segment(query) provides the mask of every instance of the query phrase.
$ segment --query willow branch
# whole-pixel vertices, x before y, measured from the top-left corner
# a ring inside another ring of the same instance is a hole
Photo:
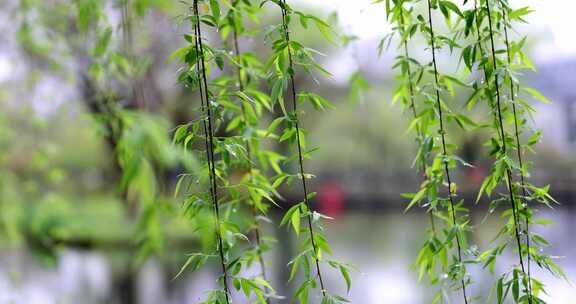
[[[504,131],[502,115],[500,90],[497,69],[497,60],[494,39],[494,33],[492,25],[492,19],[489,1],[486,0],[485,5],[487,12],[489,24],[491,48],[494,68],[494,80],[496,93],[499,127],[502,139],[502,152],[505,157],[507,153],[506,137]],[[506,181],[509,192],[509,196],[512,207],[514,219],[514,227],[518,250],[519,260],[522,272],[526,275],[523,258],[519,227],[519,218],[517,204],[515,200],[513,185],[512,174],[510,168],[506,167]],[[532,303],[531,297],[529,297],[529,303]]]
[[[202,38],[201,25],[199,19],[198,4],[198,0],[195,0],[193,5],[196,18],[195,23],[196,38],[195,45],[200,62],[197,66],[199,77],[199,84],[201,96],[202,110],[207,116],[203,121],[204,126],[206,150],[211,187],[211,197],[213,202],[213,206],[215,219],[215,225],[218,244],[218,248],[223,277],[223,285],[227,304],[230,304],[228,282],[228,277],[227,268],[224,255],[223,240],[220,224],[220,219],[216,177],[214,151],[214,138],[212,128],[212,116],[207,81],[204,51]]]
[[[434,69],[435,91],[439,119],[442,148],[444,168],[449,190],[449,199],[453,225],[457,228],[457,220],[452,191],[452,187],[446,143],[446,132],[444,127],[442,106],[440,98],[438,68],[437,69],[435,38],[432,17],[432,9],[431,0],[427,0],[428,8],[428,22],[430,27],[432,60]],[[462,259],[462,253],[460,236],[458,232],[456,236],[458,259],[459,266],[463,268]],[[468,304],[466,285],[463,277],[461,281],[464,302]]]
[[[481,58],[486,58],[486,52],[483,46],[482,41],[482,36],[480,31],[482,20],[480,19],[479,8],[478,10],[477,0],[475,0],[474,3],[474,8],[476,24],[476,28],[478,43]],[[484,80],[487,84],[488,89],[489,87],[489,77],[488,72],[486,68],[482,69],[484,76]],[[490,104],[491,110],[493,107],[492,102],[492,98],[488,95],[488,101]],[[498,119],[496,113],[494,113],[494,118],[496,122]],[[499,132],[497,136],[500,136]]]
[[[403,48],[407,71],[406,72],[408,79],[408,86],[410,98],[410,107],[414,119],[417,119],[417,115],[416,100],[413,79],[409,58],[410,58],[409,54],[408,43],[407,39],[404,39],[403,44]],[[436,236],[436,231],[434,217],[434,209],[431,208],[429,212],[429,217],[431,226],[432,234]],[[417,130],[417,135],[419,144],[422,144],[424,137],[424,131],[419,124],[416,126]],[[400,16],[400,27],[403,35],[405,31],[405,23],[404,18],[403,9],[401,9]],[[421,164],[421,169],[423,177],[426,181],[427,177],[426,173],[427,169],[427,164],[424,160]]]
[[[257,258],[260,265],[262,278],[267,281],[267,276],[266,269],[261,249],[261,236],[260,238],[261,231],[259,221],[255,218],[255,225],[254,230],[256,241],[256,246]],[[238,40],[238,34],[236,26],[233,26],[233,41],[235,56],[238,62],[237,75],[238,86],[241,92],[245,91],[244,90],[244,84],[242,78],[241,71],[240,54],[241,56]],[[252,173],[253,168],[252,164],[252,160],[250,143],[250,139],[245,139],[245,147],[247,155],[248,161],[248,177],[251,182],[253,180]],[[245,111],[244,107],[241,107],[241,113],[244,124],[246,126],[248,122]],[[252,209],[254,216],[256,216],[257,212],[255,205]],[[237,4],[238,0],[234,3]],[[266,301],[268,302],[268,298]]]
[[[522,192],[524,200],[520,199],[521,203],[525,206],[525,223],[526,235],[527,257],[527,270],[528,280],[529,302],[532,303],[532,293],[531,270],[530,238],[529,217],[529,207],[525,199],[527,196],[524,172],[524,167],[522,153],[522,147],[520,141],[520,136],[518,119],[515,96],[514,83],[510,76],[510,96],[512,103],[514,126],[516,146],[517,146],[517,154],[520,170],[520,180]],[[506,47],[508,65],[512,65],[512,60],[508,35],[507,15],[504,7],[502,7],[502,12],[504,24],[505,43]]]
[[[298,152],[299,168],[304,198],[304,202],[308,208],[307,221],[308,229],[312,246],[314,251],[314,259],[322,293],[325,298],[327,294],[323,279],[318,256],[317,255],[318,249],[313,230],[311,209],[308,197],[308,192],[304,168],[303,152],[300,137],[300,132],[295,84],[294,75],[294,69],[293,56],[290,44],[290,35],[288,27],[286,0],[282,0],[282,4],[281,8],[282,14],[282,22],[285,38],[287,44],[289,65],[290,69],[289,73],[290,77],[290,90],[292,99],[294,119]]]

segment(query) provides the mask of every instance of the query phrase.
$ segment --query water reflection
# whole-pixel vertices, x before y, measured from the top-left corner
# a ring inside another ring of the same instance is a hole
[[[349,297],[353,303],[390,303],[399,304],[430,303],[435,291],[424,283],[418,285],[416,273],[411,266],[424,239],[428,220],[425,214],[347,214],[337,219],[326,228],[337,259],[355,264],[359,271],[352,274],[353,284]],[[0,303],[31,304],[81,303],[128,303],[122,295],[122,282],[119,277],[130,258],[120,258],[114,253],[64,249],[58,254],[56,266],[49,267],[23,250],[3,250],[0,265]],[[178,266],[151,259],[134,274],[136,291],[133,303],[150,304],[195,303],[202,299],[207,291],[215,286],[218,267],[214,265],[194,274],[187,274],[173,281],[173,272]],[[557,223],[552,226],[535,226],[533,232],[540,234],[552,242],[551,254],[561,253],[567,257],[558,260],[570,279],[575,279],[576,265],[574,257],[576,250],[572,236],[575,227],[573,211],[564,209],[549,213],[540,213],[540,217],[552,218]],[[571,304],[576,302],[576,288],[568,283],[554,278],[533,266],[533,273],[544,281],[550,293],[546,298],[551,304]],[[473,217],[478,229],[472,240],[482,249],[486,248],[500,225],[499,218],[490,218],[482,224],[483,215]],[[471,289],[473,296],[482,296],[482,303],[487,302],[494,276],[481,267],[472,267],[470,271],[475,279]],[[324,266],[330,290],[345,294],[346,288],[338,273]],[[507,270],[515,261],[516,256],[508,253],[496,263],[496,273]],[[269,263],[276,279],[284,274],[287,270],[278,261]],[[281,249],[277,249],[268,256],[273,259],[279,259]],[[290,285],[276,286],[281,291],[288,292]],[[458,303],[458,291],[453,293],[453,303]],[[242,297],[235,295],[236,303],[243,303]],[[275,303],[291,303],[288,299],[279,300]]]

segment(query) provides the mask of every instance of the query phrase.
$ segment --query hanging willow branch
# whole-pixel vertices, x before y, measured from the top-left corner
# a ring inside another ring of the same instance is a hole
[[[293,61],[290,34],[288,26],[288,18],[287,13],[286,0],[282,0],[281,4],[282,24],[285,42],[287,43],[288,61],[290,84],[290,90],[292,101],[294,126],[296,131],[296,143],[298,150],[298,160],[300,177],[302,185],[304,203],[308,209],[307,216],[307,222],[310,239],[314,253],[314,260],[321,290],[323,297],[326,297],[327,291],[325,287],[318,256],[318,246],[315,237],[312,222],[312,216],[307,186],[306,177],[304,169],[304,161],[301,137],[301,132],[299,124],[296,92],[294,76],[294,65]],[[300,213],[304,213],[304,210],[300,210]]]
[[[347,302],[346,298],[336,295],[330,294],[326,288],[325,282],[320,263],[324,262],[341,273],[349,292],[351,286],[350,265],[333,260],[324,259],[322,254],[332,255],[332,250],[322,231],[320,220],[329,218],[311,209],[310,200],[317,194],[309,191],[307,180],[313,176],[304,172],[304,160],[312,151],[305,151],[306,142],[305,137],[305,130],[301,127],[298,104],[309,101],[315,109],[322,110],[333,105],[318,94],[301,90],[297,91],[295,81],[295,71],[297,67],[308,73],[318,72],[330,76],[314,59],[315,51],[292,39],[289,27],[291,18],[296,17],[300,19],[300,25],[307,30],[309,24],[314,24],[328,41],[333,41],[332,31],[329,24],[316,16],[292,9],[284,0],[269,0],[279,6],[281,14],[281,24],[268,34],[274,40],[272,44],[273,54],[267,65],[271,72],[270,81],[272,83],[271,100],[279,105],[283,114],[272,122],[269,129],[275,130],[282,122],[284,127],[278,138],[279,143],[286,141],[297,146],[297,152],[294,158],[297,162],[298,174],[291,174],[277,170],[278,176],[273,184],[278,185],[284,182],[289,183],[294,180],[298,180],[302,187],[303,199],[286,211],[280,225],[290,225],[298,237],[302,231],[306,233],[307,237],[303,238],[299,252],[289,264],[290,268],[289,282],[301,271],[304,279],[299,284],[293,296],[303,304],[309,303],[309,289],[320,287],[322,303],[338,304]],[[289,95],[291,106],[286,107],[284,95]]]
[[[516,100],[516,81],[511,74],[513,69],[534,69],[522,50],[525,40],[513,45],[508,41],[507,27],[510,26],[506,19],[508,9],[506,1],[497,1],[503,12],[492,11],[497,5],[485,0],[474,2],[474,9],[463,14],[466,24],[464,32],[466,36],[472,31],[473,18],[477,18],[474,26],[478,41],[462,50],[462,58],[471,72],[476,64],[483,70],[486,83],[480,86],[474,85],[475,91],[469,99],[468,108],[472,108],[480,92],[484,92],[493,120],[491,125],[495,132],[489,143],[492,148],[491,153],[497,157],[490,174],[485,178],[479,191],[477,201],[485,194],[489,197],[501,182],[505,184],[508,191],[503,197],[490,201],[490,212],[494,211],[501,202],[510,201],[512,207],[503,213],[511,219],[497,235],[509,233],[517,246],[519,266],[501,275],[495,284],[498,303],[502,303],[512,289],[513,301],[525,303],[544,303],[537,295],[544,290],[543,284],[532,277],[529,264],[532,259],[536,260],[538,265],[559,277],[564,277],[563,271],[552,261],[551,257],[543,253],[542,248],[549,245],[540,235],[532,239],[529,230],[532,213],[526,201],[535,200],[549,206],[551,202],[557,202],[548,194],[549,187],[536,187],[523,179],[528,173],[522,158],[523,148],[529,149],[538,142],[540,132],[535,132],[524,146],[520,141],[523,124],[519,113],[520,109],[528,112],[533,110],[527,105],[521,108],[525,103],[521,100]],[[502,253],[510,242],[507,238],[503,243],[478,255],[479,260],[484,262],[484,267],[494,270],[496,257]],[[503,36],[508,56],[507,64],[497,57],[496,40],[497,36]],[[520,174],[520,182],[513,182],[513,174],[517,167],[507,155],[508,150],[514,148],[516,145]],[[512,12],[516,19],[523,21],[522,17],[530,12],[529,8],[525,7]],[[507,132],[504,125],[505,121],[514,121],[514,134]],[[547,101],[540,93],[533,89],[527,89],[528,93],[540,100]],[[504,90],[505,81],[510,81],[510,100],[506,100]],[[486,39],[491,46],[486,52],[483,48],[483,43]],[[518,54],[519,62],[513,66],[514,54]],[[525,246],[521,237],[525,228],[526,239]],[[541,247],[532,251],[532,241]],[[484,18],[488,19],[487,25],[483,27]],[[522,195],[518,194],[518,187],[522,188]],[[511,102],[511,109],[507,106],[507,102]],[[480,59],[476,58],[479,50]],[[524,254],[529,258],[524,261]]]
[[[400,40],[400,44],[398,48],[403,52],[403,57],[399,56],[395,66],[400,66],[402,81],[397,90],[393,103],[398,99],[401,99],[403,107],[409,109],[412,115],[412,124],[416,132],[416,140],[419,150],[414,162],[421,172],[423,181],[421,187],[425,189],[434,183],[428,175],[429,166],[427,162],[430,151],[425,150],[426,142],[431,140],[426,131],[418,111],[416,103],[416,85],[422,78],[422,67],[416,60],[411,58],[408,46],[409,39],[412,39],[413,33],[411,30],[415,25],[405,20],[411,20],[411,12],[403,7],[405,1],[398,1],[387,15],[392,15],[392,20],[397,23],[397,29]],[[435,259],[438,255],[434,254],[430,248],[434,248],[437,241],[435,218],[436,205],[428,202],[421,205],[429,208],[427,212],[429,216],[431,236],[424,244],[421,248],[417,261],[417,265],[421,272],[420,277],[425,269],[429,271],[428,272],[431,277],[431,281],[435,281],[433,269],[436,262]],[[412,61],[417,66],[415,74],[412,70]],[[415,200],[408,205],[407,210],[413,206]],[[391,38],[386,36],[380,44],[384,44],[386,39]]]
[[[261,269],[261,273],[264,280],[267,280],[266,269],[262,253],[260,249],[262,244],[260,234],[261,236],[260,227],[257,221],[254,230],[255,235],[258,259]],[[252,181],[252,173],[253,169],[252,160],[252,155],[250,145],[250,140],[249,138],[245,140],[245,146],[248,162],[248,169],[249,181]],[[240,53],[238,43],[238,39],[236,30],[234,30],[233,35],[235,56],[240,60]],[[244,88],[243,81],[241,75],[241,69],[242,68],[238,67],[237,75],[237,79],[240,91],[243,92]],[[245,111],[242,106],[242,118],[245,124],[247,124],[247,120]],[[253,210],[253,215],[257,215],[257,211],[254,206]]]
[[[524,164],[522,154],[522,146],[520,142],[520,135],[518,117],[515,96],[514,83],[510,76],[510,97],[513,111],[514,129],[514,133],[516,145],[517,155],[520,171],[520,187],[522,190],[522,197],[519,201],[524,205],[525,219],[525,227],[527,254],[527,263],[526,267],[528,279],[528,295],[529,303],[531,304],[533,295],[532,288],[531,263],[531,255],[530,250],[531,246],[530,241],[530,208],[526,200],[528,196],[526,189],[527,189],[524,173]],[[504,7],[502,7],[502,15],[505,41],[508,65],[512,65],[512,57],[510,48],[510,44],[508,36],[508,25],[506,15],[506,11]]]
[[[430,38],[433,69],[435,85],[435,92],[437,108],[439,118],[440,130],[445,176],[447,181],[449,194],[449,200],[452,222],[453,226],[457,227],[458,223],[457,222],[455,206],[453,196],[455,195],[450,173],[448,155],[446,141],[446,131],[444,127],[444,122],[442,106],[439,87],[440,87],[439,75],[436,58],[435,34],[432,19],[432,5],[431,0],[427,0],[429,30]],[[462,260],[462,250],[461,246],[460,233],[456,233],[457,255],[459,267],[464,267]],[[463,277],[461,280],[461,286],[463,295],[463,299],[466,304],[468,303],[466,288],[466,284]]]
[[[499,79],[495,44],[494,41],[494,31],[492,25],[492,15],[489,2],[490,1],[486,0],[485,5],[489,24],[490,38],[494,76],[494,81],[496,96],[496,100],[498,119],[498,123],[501,139],[501,149],[502,157],[507,157],[507,153],[506,136],[503,123]],[[519,218],[519,212],[514,193],[512,174],[510,167],[506,166],[506,182],[509,193],[509,197],[513,212],[515,236],[518,249],[518,255],[522,273],[526,277],[526,271],[525,269],[522,251],[522,244],[520,235]],[[528,296],[529,303],[532,303],[531,291],[528,289],[529,298]]]
[[[481,58],[485,58],[486,57],[486,53],[483,46],[481,31],[481,25],[482,21],[479,13],[477,0],[475,0],[474,3],[474,18],[476,22],[477,44],[479,49]],[[484,81],[487,82],[489,81],[489,77],[487,69],[483,68]]]
[[[525,7],[515,10],[509,7],[507,1],[502,0],[498,2],[501,9],[501,19],[507,56],[507,67],[504,81],[509,80],[510,84],[510,102],[512,106],[512,119],[514,123],[514,141],[516,145],[519,166],[520,182],[517,187],[522,188],[522,196],[519,200],[524,207],[518,206],[518,217],[524,216],[527,261],[526,268],[526,277],[522,278],[522,283],[526,289],[528,303],[545,303],[539,298],[538,293],[546,293],[541,282],[532,277],[530,265],[532,258],[540,268],[545,269],[555,276],[567,280],[566,276],[562,269],[554,262],[552,257],[544,253],[543,247],[549,246],[548,242],[540,236],[536,234],[532,237],[529,229],[532,215],[532,211],[528,204],[529,201],[535,201],[551,207],[550,203],[560,204],[549,194],[549,186],[537,187],[526,180],[528,169],[524,163],[522,153],[524,148],[529,149],[539,141],[541,132],[535,132],[528,140],[527,144],[522,145],[520,141],[521,127],[525,124],[520,118],[520,112],[529,114],[533,110],[520,99],[515,99],[521,88],[512,75],[512,69],[525,68],[535,70],[522,48],[526,40],[524,37],[519,43],[510,42],[508,34],[508,30],[511,26],[512,19],[524,22],[523,16],[530,13],[529,8]],[[536,99],[547,103],[548,101],[542,94],[535,89],[524,87],[522,89]],[[518,60],[514,63],[516,55]],[[533,243],[535,248],[532,250]]]
[[[405,10],[402,5],[404,3],[400,3],[400,5],[396,5],[400,8],[399,13],[399,25],[404,57],[402,67],[407,79],[406,83],[408,87],[409,101],[408,105],[412,113],[413,120],[418,120],[418,112],[416,104],[416,96],[414,78],[411,67],[411,59],[408,46],[408,41],[410,37],[410,30],[407,26],[405,19]],[[427,160],[427,153],[420,153],[421,160],[418,160],[423,177],[426,182],[428,178],[426,173],[428,169]],[[415,127],[417,136],[416,140],[420,146],[423,145],[426,137],[422,124],[418,122]],[[430,223],[433,237],[436,235],[435,220],[434,221],[435,213],[435,208],[430,205],[429,214]]]
[[[255,219],[255,224],[254,231],[256,242],[255,246],[257,258],[259,264],[262,277],[267,282],[267,273],[262,251],[261,230],[259,222],[256,218],[258,212],[257,208],[254,204],[251,208],[252,213]],[[238,63],[237,70],[237,77],[238,87],[241,93],[244,94],[244,82],[242,78],[242,62],[238,39],[239,34],[237,26],[234,24],[232,27],[234,53]],[[244,146],[246,150],[246,154],[248,167],[248,179],[251,184],[253,181],[253,174],[252,153],[250,145],[251,138],[245,138],[244,142]],[[241,115],[244,126],[244,130],[248,128],[248,119],[246,113],[245,107],[241,106]],[[233,6],[238,8],[239,0],[236,0]],[[269,303],[269,299],[267,298],[265,303]],[[242,20],[238,21],[242,23]]]
[[[230,304],[230,293],[228,285],[228,273],[224,255],[223,240],[220,224],[220,220],[219,207],[214,154],[214,137],[212,129],[212,114],[206,74],[205,60],[200,18],[198,8],[198,0],[194,0],[193,6],[195,18],[194,22],[195,36],[195,41],[194,45],[200,62],[196,65],[197,69],[200,93],[202,113],[206,115],[203,121],[207,160],[210,179],[210,189],[214,212],[215,222],[215,227],[223,279],[223,290],[225,294],[226,303]]]

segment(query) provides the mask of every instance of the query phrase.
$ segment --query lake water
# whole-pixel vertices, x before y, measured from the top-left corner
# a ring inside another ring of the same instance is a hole
[[[345,215],[327,226],[328,237],[333,247],[336,260],[355,264],[359,271],[352,273],[353,285],[349,297],[352,303],[383,304],[400,304],[429,303],[436,289],[417,282],[417,275],[411,266],[425,237],[425,230],[428,224],[428,217],[423,214],[373,214],[358,213]],[[55,267],[46,266],[28,252],[17,250],[3,250],[0,259],[0,303],[28,304],[93,303],[126,303],[121,297],[122,289],[117,278],[122,272],[128,259],[117,258],[109,253],[71,250],[60,250]],[[149,261],[135,274],[136,297],[132,302],[142,304],[194,303],[203,298],[206,291],[214,286],[218,268],[214,265],[195,273],[171,280],[179,265],[169,265],[155,261]],[[561,208],[553,213],[541,214],[537,216],[551,218],[557,223],[546,227],[536,227],[532,230],[546,237],[553,245],[549,253],[553,255],[564,255],[557,262],[562,266],[571,280],[576,279],[576,243],[573,236],[576,229],[576,212]],[[533,274],[545,282],[550,295],[545,298],[552,304],[576,304],[576,287],[566,282],[552,277],[533,265]],[[495,278],[488,271],[479,267],[472,267],[470,271],[475,279],[470,289],[472,295],[484,297],[479,303],[485,303]],[[491,218],[479,226],[473,240],[481,249],[485,249],[501,224],[497,218]],[[286,274],[288,268],[283,267],[282,256],[286,259],[291,254],[283,254],[290,248],[280,248],[268,254],[268,258],[273,257],[269,265],[272,270],[273,283]],[[344,283],[337,273],[324,266],[329,291],[346,294]],[[496,272],[507,270],[516,260],[514,255],[507,254],[498,260]],[[291,286],[274,284],[282,294],[287,292]],[[460,303],[460,292],[452,292],[453,303]],[[478,224],[484,215],[474,216],[474,222]],[[286,298],[273,303],[291,303]],[[286,234],[282,233],[276,237],[286,240]],[[242,297],[237,297],[236,303],[243,303]]]

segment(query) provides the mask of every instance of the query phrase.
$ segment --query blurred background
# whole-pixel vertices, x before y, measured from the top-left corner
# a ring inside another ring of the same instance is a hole
[[[125,62],[119,57],[109,69],[123,69],[130,64],[139,76],[136,85],[125,78],[119,85],[98,77],[87,46],[92,38],[70,28],[76,10],[66,1],[4,0],[0,1],[0,251],[0,303],[46,304],[51,303],[193,303],[203,298],[205,291],[214,286],[219,267],[210,264],[197,273],[188,272],[174,280],[188,253],[198,251],[200,240],[180,213],[181,201],[172,196],[180,159],[169,143],[172,129],[189,120],[188,111],[197,98],[177,84],[178,63],[166,61],[170,54],[185,43],[181,35],[189,30],[176,22],[184,7],[176,1],[137,0],[133,14],[137,17],[139,4],[145,12],[133,20],[130,45],[135,60]],[[429,303],[436,290],[419,281],[412,265],[426,235],[427,215],[416,209],[404,214],[406,202],[399,194],[416,190],[419,182],[412,164],[415,149],[413,140],[407,134],[407,116],[389,103],[396,84],[391,66],[396,55],[395,42],[379,56],[378,44],[390,31],[383,5],[374,5],[371,0],[300,0],[293,5],[337,21],[340,31],[356,38],[342,48],[321,41],[319,31],[294,29],[295,38],[325,54],[319,61],[334,75],[331,79],[320,78],[318,85],[303,77],[296,80],[299,86],[315,91],[334,102],[335,108],[324,112],[307,111],[304,125],[309,131],[309,142],[320,149],[305,167],[317,176],[311,185],[319,194],[313,203],[320,211],[335,217],[325,227],[336,258],[354,264],[359,270],[352,274],[353,286],[349,296],[352,303]],[[534,102],[537,111],[532,124],[545,132],[536,154],[529,156],[534,165],[531,178],[536,184],[552,186],[552,193],[562,204],[553,210],[540,209],[536,216],[553,220],[556,224],[533,228],[552,243],[547,252],[556,257],[572,282],[576,277],[576,247],[573,234],[576,229],[576,153],[576,41],[574,37],[576,3],[567,0],[511,1],[517,7],[530,5],[536,11],[516,28],[515,37],[530,34],[528,50],[539,71],[525,76],[527,84],[540,90],[553,102],[548,104]],[[122,106],[134,111],[131,149],[143,149],[153,141],[150,157],[167,169],[154,177],[158,230],[150,231],[134,220],[134,208],[124,204],[118,190],[121,182],[113,150],[116,145],[98,119],[105,113],[93,104],[97,87],[103,84],[120,92]],[[488,173],[490,160],[478,152],[486,135],[454,129],[449,139],[460,146],[459,154],[477,167],[456,172],[463,198],[474,198],[482,177]],[[296,244],[288,230],[270,225],[264,229],[279,240],[266,257],[272,270],[272,284],[285,296],[293,286],[286,283],[287,265]],[[471,215],[477,230],[470,239],[481,248],[487,247],[503,220],[486,214],[487,208],[481,204]],[[576,287],[536,270],[549,289],[548,303],[576,303]],[[495,277],[483,268],[470,269],[476,279],[471,288],[474,295],[487,295]],[[266,52],[259,37],[241,39],[241,49],[265,56]],[[134,248],[149,236],[159,240],[151,243],[161,253],[144,257]],[[345,286],[338,275],[327,270],[329,289],[345,294]],[[106,4],[110,24],[118,28],[121,14],[117,6]],[[448,74],[458,70],[449,54],[442,53],[440,64]],[[410,46],[417,58],[428,60],[423,42]],[[497,263],[497,270],[506,270],[516,260],[507,255]],[[267,12],[263,23],[278,20],[278,14]],[[299,192],[286,188],[287,204]],[[466,92],[456,94],[465,112]],[[279,219],[283,210],[274,210],[273,217]],[[139,87],[134,93],[128,87]]]

